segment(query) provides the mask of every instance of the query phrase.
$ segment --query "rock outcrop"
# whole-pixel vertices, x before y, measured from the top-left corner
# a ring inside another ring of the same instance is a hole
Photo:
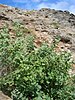
[[[0,100],[12,100],[12,99],[5,95],[0,91]]]

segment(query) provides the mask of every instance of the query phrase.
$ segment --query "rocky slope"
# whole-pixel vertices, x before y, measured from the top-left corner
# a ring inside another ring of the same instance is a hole
[[[61,40],[58,45],[56,49],[59,53],[60,50],[70,51],[69,50],[72,52],[73,58],[74,60],[75,58],[75,15],[74,15],[67,11],[56,10],[52,9],[43,8],[39,10],[30,10],[32,11],[24,10],[20,10],[20,9],[4,5],[0,5],[0,29],[6,24],[7,24],[9,28],[10,34],[14,34],[13,28],[12,25],[13,22],[18,22],[24,25],[24,27],[30,30],[31,30],[32,33],[36,35],[35,46],[38,47],[39,47],[41,43],[45,41],[48,42],[49,46],[52,43],[53,39],[56,35],[60,35],[61,39]],[[73,65],[73,69],[72,73],[75,73],[75,65]],[[0,99],[1,100],[9,100],[7,99]]]

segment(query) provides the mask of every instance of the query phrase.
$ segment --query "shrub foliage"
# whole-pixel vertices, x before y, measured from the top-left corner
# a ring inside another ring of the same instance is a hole
[[[13,98],[13,100],[73,100],[75,99],[75,95],[74,93],[75,89],[71,87],[72,83],[72,82],[69,76],[68,72],[70,68],[72,63],[70,58],[70,54],[66,52],[63,52],[57,53],[54,51],[55,45],[55,41],[54,44],[50,47],[46,44],[40,46],[42,47],[36,48],[35,49],[34,42],[34,37],[31,35],[24,36],[23,30],[22,32],[21,29],[21,25],[18,24],[15,24],[16,35],[14,39],[12,38],[10,39],[9,31],[7,27],[4,27],[0,32],[0,67],[6,69],[6,73],[2,74],[2,75],[0,78],[0,85],[1,89]],[[16,27],[16,25],[17,25],[19,26]]]

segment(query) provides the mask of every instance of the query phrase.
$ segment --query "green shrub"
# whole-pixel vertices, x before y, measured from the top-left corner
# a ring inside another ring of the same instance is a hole
[[[20,63],[20,59],[24,59],[23,58],[31,49],[35,49],[34,48],[33,42],[34,38],[33,36],[28,34],[28,35],[25,36],[25,32],[24,35],[22,30],[20,31],[18,30],[22,28],[19,27],[21,27],[19,23],[17,26],[16,22],[14,26],[13,26],[15,29],[16,35],[15,33],[15,38],[11,38],[11,37],[9,33],[9,28],[8,30],[7,26],[3,27],[4,28],[0,30],[0,68],[3,68],[4,67],[6,71],[5,70],[6,73],[5,74],[6,76],[8,70],[9,72],[16,69],[19,65]]]
[[[58,29],[59,27],[59,23],[55,22],[51,23],[51,25],[53,25],[55,29]]]
[[[69,76],[68,72],[70,68],[72,63],[70,59],[70,55],[71,56],[69,53],[65,52],[56,53],[54,50],[54,44],[50,47],[49,48],[46,44],[41,46],[40,48],[36,48],[35,50],[35,47],[33,43],[34,39],[33,36],[28,36],[26,37],[22,36],[18,37],[18,35],[14,43],[9,43],[9,45],[8,46],[4,46],[3,49],[7,48],[7,51],[2,51],[1,53],[0,51],[0,59],[3,59],[3,57],[5,58],[6,55],[6,62],[2,60],[0,61],[1,65],[2,63],[7,66],[7,64],[10,68],[9,62],[13,67],[11,72],[6,75],[0,78],[0,84],[1,90],[3,90],[7,92],[13,99],[14,100],[74,100],[75,98],[74,92],[74,88],[72,88],[71,80]],[[2,42],[4,38],[1,38]],[[56,38],[56,42],[58,42],[57,40]],[[2,49],[2,45],[3,45],[2,43],[1,47]],[[3,52],[4,52],[5,56],[3,54]],[[9,56],[9,60],[8,58]],[[4,62],[1,62],[2,61]]]

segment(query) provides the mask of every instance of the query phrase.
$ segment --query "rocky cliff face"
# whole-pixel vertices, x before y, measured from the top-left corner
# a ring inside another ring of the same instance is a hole
[[[32,33],[36,35],[35,46],[38,47],[39,47],[41,43],[45,41],[48,42],[49,46],[52,43],[53,39],[56,35],[59,35],[61,38],[61,40],[58,45],[56,49],[57,49],[57,51],[63,50],[68,51],[69,49],[72,53],[74,60],[75,58],[75,15],[74,15],[67,11],[56,10],[52,9],[43,8],[39,10],[30,10],[32,11],[25,10],[21,10],[17,8],[12,7],[8,6],[10,7],[4,5],[0,5],[0,29],[6,24],[7,24],[10,32],[10,34],[14,34],[13,28],[12,25],[13,22],[18,22],[22,24],[23,24],[24,27],[29,29],[33,32]],[[74,71],[75,69],[75,68],[73,68]],[[73,66],[75,67],[75,65]]]
[[[61,43],[59,44],[63,44],[58,48],[65,49],[70,49],[72,52],[74,56],[75,44],[75,15],[71,14],[69,13],[71,12],[58,10],[44,8],[39,10],[34,10],[30,11],[26,10],[21,10],[17,8],[9,7],[4,5],[0,5],[0,28],[4,27],[3,26],[3,25],[8,24],[9,30],[12,31],[13,29],[11,24],[13,23],[11,22],[18,22],[23,24],[24,26],[25,27],[31,29],[36,36],[37,38],[35,42],[36,42],[36,45],[38,41],[39,43],[45,41],[46,41],[50,43],[52,42],[54,36],[56,35],[60,35],[61,37]]]

